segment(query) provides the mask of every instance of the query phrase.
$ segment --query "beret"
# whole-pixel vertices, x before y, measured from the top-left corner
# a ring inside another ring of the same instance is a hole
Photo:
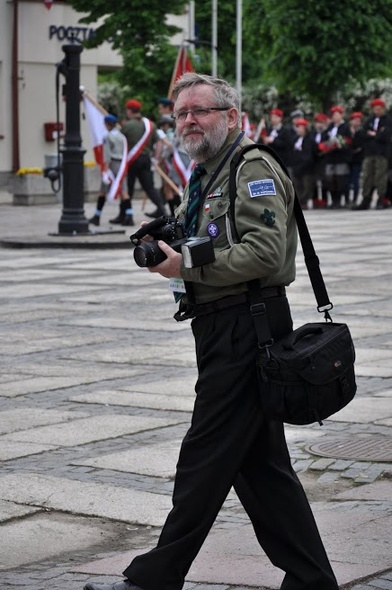
[[[283,117],[284,115],[283,111],[280,109],[275,108],[270,110],[270,115],[276,115],[280,117]]]
[[[163,97],[162,97],[158,99],[158,104],[160,104],[172,107],[173,106],[173,102],[169,98]]]
[[[328,121],[328,117],[326,114],[322,113],[316,113],[314,117],[314,121],[319,122],[326,122]]]
[[[330,107],[330,111],[331,113],[338,112],[341,114],[345,113],[344,112],[344,108],[338,105],[337,105]]]
[[[378,106],[386,107],[385,101],[379,98],[375,98],[377,99],[373,99],[370,104],[371,107]]]
[[[354,112],[350,114],[350,119],[358,118],[362,119],[364,115],[363,114],[362,112]]]
[[[302,119],[298,119],[295,123],[296,126],[308,126],[309,123],[307,119],[301,118]]]
[[[126,108],[132,109],[135,110],[141,110],[142,106],[142,103],[137,100],[133,99],[126,101]]]
[[[104,117],[104,121],[107,123],[111,123],[116,124],[118,121],[117,117],[111,114],[109,114]]]

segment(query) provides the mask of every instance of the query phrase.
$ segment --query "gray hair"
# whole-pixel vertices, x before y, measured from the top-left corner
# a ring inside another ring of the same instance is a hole
[[[239,108],[239,96],[236,90],[231,86],[225,80],[208,75],[204,75],[193,72],[183,74],[177,81],[174,86],[172,94],[173,101],[176,101],[179,95],[183,90],[191,88],[198,85],[204,85],[212,87],[217,106],[224,107],[236,108],[238,112],[238,127],[241,127],[241,118]]]

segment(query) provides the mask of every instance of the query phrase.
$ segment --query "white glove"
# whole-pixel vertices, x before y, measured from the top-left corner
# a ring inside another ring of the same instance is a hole
[[[108,172],[107,171],[103,171],[102,174],[102,180],[103,184],[108,185],[110,184],[110,177]]]

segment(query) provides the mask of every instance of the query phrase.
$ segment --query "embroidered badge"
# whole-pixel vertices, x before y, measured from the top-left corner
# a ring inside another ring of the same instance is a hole
[[[253,181],[248,183],[248,187],[249,193],[251,198],[266,196],[275,196],[276,194],[275,184],[273,179],[264,179],[260,180]]]
[[[210,236],[210,237],[214,238],[218,237],[219,233],[219,229],[216,223],[211,222],[213,223],[209,223],[207,227],[207,232]]]
[[[211,207],[209,203],[205,203],[204,206],[204,212],[207,213],[209,212]]]
[[[223,195],[223,191],[222,191],[221,187],[219,187],[212,193],[207,195],[206,199],[212,199],[221,197]]]
[[[264,209],[264,212],[260,216],[262,220],[266,226],[271,227],[275,224],[275,212],[268,209]]]

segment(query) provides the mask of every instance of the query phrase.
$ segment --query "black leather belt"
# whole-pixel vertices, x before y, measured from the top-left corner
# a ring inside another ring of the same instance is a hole
[[[250,303],[249,292],[248,292],[237,295],[228,296],[221,299],[203,304],[190,306],[193,312],[196,317],[223,310],[233,306],[245,303]],[[266,287],[260,289],[260,294],[262,299],[266,299],[286,295],[286,291],[285,287]]]
[[[121,162],[122,160],[122,158],[111,158],[112,161]]]

